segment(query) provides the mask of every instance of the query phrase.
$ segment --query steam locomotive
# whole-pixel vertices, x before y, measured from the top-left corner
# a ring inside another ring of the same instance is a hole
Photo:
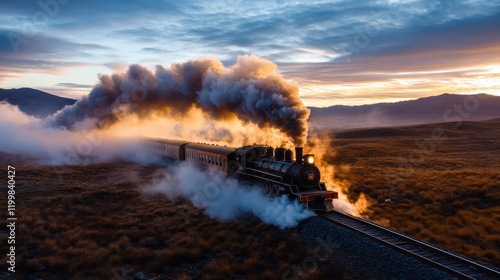
[[[237,148],[203,143],[196,143],[178,140],[160,139],[146,139],[145,142],[147,150],[171,160],[190,162],[198,166],[259,185],[268,196],[288,195],[290,199],[296,199],[305,205],[307,209],[315,211],[333,211],[333,200],[338,198],[337,192],[327,190],[325,183],[320,181],[321,174],[315,163],[315,158],[313,154],[303,154],[303,147],[295,147],[296,159],[292,160],[293,152],[284,148],[274,148],[256,144]]]

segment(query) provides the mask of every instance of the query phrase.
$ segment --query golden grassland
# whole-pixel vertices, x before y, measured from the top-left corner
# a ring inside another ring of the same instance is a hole
[[[331,147],[336,151],[325,159],[336,167],[336,179],[346,183],[344,190],[352,202],[356,202],[362,193],[371,204],[364,212],[364,216],[370,219],[399,231],[463,254],[472,258],[500,266],[500,121],[450,123],[392,128],[377,128],[340,132],[330,135],[333,139]]]
[[[144,195],[138,186],[148,183],[157,167],[145,167],[132,164],[113,163],[79,167],[48,167],[16,166],[17,191],[17,259],[16,276],[21,278],[34,274],[45,279],[132,279],[137,271],[155,276],[168,275],[169,279],[225,279],[243,276],[247,279],[281,279],[282,274],[294,265],[303,261],[310,248],[302,242],[298,229],[280,230],[276,227],[264,224],[254,217],[243,217],[240,221],[221,223],[209,218],[200,210],[194,208],[186,201],[170,201],[159,195]],[[4,232],[0,241],[1,251],[6,252],[7,237]],[[309,279],[321,279],[322,273],[316,270]],[[2,268],[6,270],[6,255],[1,258]],[[0,204],[6,205],[5,196],[0,196]]]
[[[17,277],[24,278],[32,274],[45,279],[119,279],[134,279],[134,273],[139,271],[151,276],[165,275],[172,279],[222,279],[244,277],[248,279],[280,279],[284,273],[312,254],[312,247],[301,240],[300,229],[280,230],[273,226],[264,224],[254,217],[243,217],[240,221],[221,223],[211,219],[186,201],[170,201],[160,195],[145,195],[141,190],[161,167],[119,163],[72,167],[55,167],[39,166],[23,163],[24,159],[6,154],[0,154],[1,165],[15,164],[17,189]],[[372,203],[363,214],[375,221],[403,232],[482,261],[500,266],[500,122],[464,122],[458,127],[447,124],[357,130],[332,134],[332,152],[325,159],[336,167],[336,180],[346,182],[344,191],[354,203],[362,194]],[[0,251],[7,252],[7,237],[5,229],[0,229]],[[321,267],[308,275],[310,279],[323,279],[328,272]],[[7,205],[5,195],[0,195],[1,210]],[[6,270],[6,255],[0,259],[2,269]]]

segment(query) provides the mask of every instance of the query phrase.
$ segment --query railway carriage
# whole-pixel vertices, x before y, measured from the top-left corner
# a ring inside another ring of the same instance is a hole
[[[185,146],[186,157],[185,160],[193,163],[204,168],[210,169],[225,174],[229,174],[229,164],[234,162],[234,157],[235,149],[230,147],[221,146],[196,143],[190,143]]]

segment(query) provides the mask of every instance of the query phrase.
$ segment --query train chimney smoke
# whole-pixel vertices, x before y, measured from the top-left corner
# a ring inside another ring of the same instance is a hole
[[[302,164],[303,150],[303,148],[301,147],[297,147],[295,148],[296,154],[296,163],[298,164]]]
[[[298,88],[286,82],[277,71],[277,65],[271,61],[252,55],[239,56],[235,65],[226,67],[220,61],[208,58],[173,64],[168,69],[158,65],[154,72],[139,65],[131,65],[126,73],[99,76],[100,81],[88,95],[78,100],[74,105],[66,107],[54,115],[48,117],[45,121],[46,126],[75,129],[79,123],[92,124],[98,128],[111,126],[126,116],[134,115],[141,119],[154,115],[164,116],[173,119],[181,120],[193,109],[199,109],[213,120],[233,120],[237,118],[243,123],[253,123],[262,128],[276,128],[291,138],[296,145],[302,145],[307,137],[307,119],[311,111],[305,107],[299,97]]]

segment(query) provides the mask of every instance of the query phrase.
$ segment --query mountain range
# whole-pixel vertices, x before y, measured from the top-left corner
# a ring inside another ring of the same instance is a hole
[[[38,90],[30,88],[20,88],[16,89],[0,89],[0,101],[6,101],[11,104],[18,106],[20,110],[29,115],[43,118],[61,109],[65,106],[74,104],[76,100],[57,96]]]
[[[441,95],[421,98],[413,100],[390,103],[380,103],[368,105],[354,106],[337,105],[325,108],[309,107],[312,111],[308,121],[314,129],[331,129],[342,130],[356,128],[397,126],[431,123],[438,123],[461,120],[483,120],[500,118],[500,97],[486,94],[465,95],[451,94],[446,93]],[[38,90],[30,88],[21,88],[17,89],[0,89],[0,102],[4,101],[17,106],[26,114],[42,118],[56,112],[65,106],[74,104],[76,100],[57,96]]]
[[[338,105],[325,108],[309,107],[312,111],[308,121],[315,128],[330,128],[344,130],[344,129],[374,127],[399,126],[429,123],[438,123],[471,120],[469,121],[486,120],[500,117],[500,97],[486,94],[462,95],[445,93],[441,95],[421,98],[413,100],[390,103],[380,103],[368,105],[354,106],[350,106]]]

